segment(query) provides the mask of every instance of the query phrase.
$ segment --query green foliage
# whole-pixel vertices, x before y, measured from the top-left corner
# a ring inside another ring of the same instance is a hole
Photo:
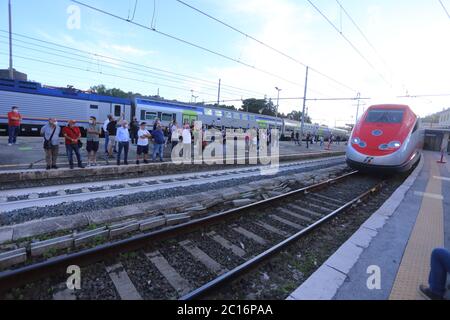
[[[263,99],[257,99],[251,98],[253,99],[248,99],[243,101],[243,105],[241,109],[239,110],[246,112],[271,116],[276,116],[276,107],[271,100]]]

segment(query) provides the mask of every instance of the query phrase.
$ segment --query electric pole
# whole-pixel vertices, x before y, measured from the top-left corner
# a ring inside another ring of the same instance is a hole
[[[218,94],[217,107],[221,106],[220,105],[221,88],[221,79],[219,79]]]
[[[357,105],[357,111],[355,123],[355,127],[357,125],[358,121],[360,106],[360,100],[361,94],[359,93],[358,92],[357,99],[358,97],[357,102],[358,100]]]
[[[13,58],[12,43],[12,15],[11,4],[11,0],[9,0],[8,4],[9,16],[9,76],[11,80],[14,80]]]
[[[300,145],[302,145],[303,137],[304,133],[305,119],[306,103],[307,99],[308,79],[309,72],[309,68],[307,65],[306,70],[306,75],[304,92],[303,103],[302,119],[301,124],[300,141]]]
[[[278,92],[277,100],[276,115],[276,127],[278,130],[278,119],[279,109],[280,93],[283,90],[277,87],[275,88]]]

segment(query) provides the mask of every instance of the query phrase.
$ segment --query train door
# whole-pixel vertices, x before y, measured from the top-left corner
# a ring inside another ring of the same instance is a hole
[[[184,124],[188,124],[190,125],[197,121],[198,121],[198,114],[194,112],[189,112],[185,111],[184,113],[183,111],[183,126]]]

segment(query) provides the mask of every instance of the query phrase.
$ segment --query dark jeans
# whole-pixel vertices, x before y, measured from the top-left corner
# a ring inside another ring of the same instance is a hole
[[[82,160],[80,152],[80,148],[79,148],[78,144],[69,144],[71,145],[66,145],[66,149],[67,155],[69,161],[69,165],[72,166],[73,166],[73,155],[74,153],[77,159],[78,165],[78,166],[82,166]]]
[[[108,152],[109,138],[109,133],[107,132],[105,132],[105,154],[109,153]]]
[[[444,296],[446,292],[447,275],[450,273],[450,251],[442,248],[438,248],[433,251],[431,259],[431,270],[429,278],[429,283],[431,291],[437,295]]]
[[[154,144],[153,149],[153,155],[152,160],[155,161],[157,156],[157,154],[159,154],[160,160],[163,161],[164,153],[164,144]]]
[[[9,126],[8,129],[8,134],[9,138],[8,140],[8,144],[15,144],[17,141],[17,136],[18,136],[20,131],[20,127],[18,126]]]
[[[118,142],[119,147],[117,159],[117,163],[120,164],[122,152],[124,152],[124,162],[126,163],[128,162],[128,158],[130,143],[128,142]]]
[[[137,145],[138,139],[138,132],[136,131],[130,131],[131,144],[135,145],[136,143]]]

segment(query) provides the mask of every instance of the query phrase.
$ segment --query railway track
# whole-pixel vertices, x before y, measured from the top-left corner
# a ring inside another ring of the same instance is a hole
[[[190,186],[229,180],[246,178],[254,176],[259,176],[263,167],[258,166],[256,167],[222,170],[205,172],[170,175],[159,177],[140,178],[130,179],[120,179],[113,181],[104,181],[98,182],[80,183],[62,186],[49,186],[12,190],[0,191],[0,213],[3,213],[33,207],[42,207],[61,204],[61,203],[85,201],[92,199],[97,199],[106,198],[172,188],[177,187]],[[336,165],[344,164],[344,157],[334,157],[319,160],[301,161],[281,164],[278,171],[282,173],[301,169],[312,170],[322,167],[330,167]]]
[[[180,299],[185,300],[202,298],[268,260],[282,250],[323,224],[353,207],[383,186],[383,180],[372,177],[361,176],[356,171],[341,177],[275,197],[253,204],[159,231],[138,236],[115,243],[106,244],[96,248],[55,258],[48,261],[1,273],[0,278],[0,289],[5,298],[11,297],[11,289],[22,297],[33,299]],[[76,294],[64,287],[67,279],[66,269],[73,264],[82,268],[82,288]]]

